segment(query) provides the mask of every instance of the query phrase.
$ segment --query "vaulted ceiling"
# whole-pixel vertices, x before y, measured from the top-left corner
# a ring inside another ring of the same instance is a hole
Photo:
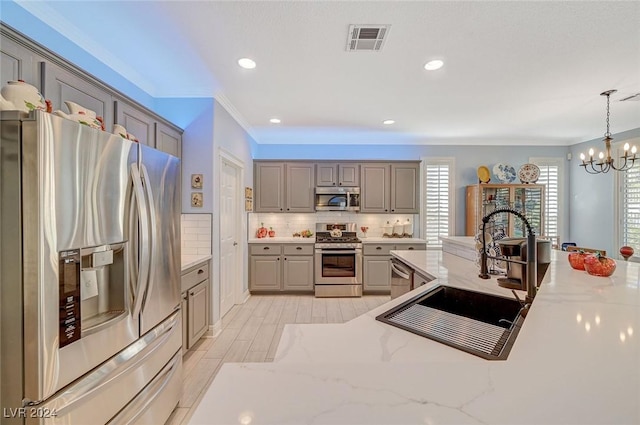
[[[606,99],[598,94],[609,89],[619,90],[611,98],[611,131],[615,133],[640,127],[640,100],[619,101],[640,92],[640,2],[636,1],[285,1],[17,1],[18,4],[154,97],[216,97],[259,143],[454,144],[568,145],[604,135]],[[390,25],[381,51],[347,51],[349,25]],[[236,62],[246,56],[258,63],[255,69],[241,69]],[[435,71],[424,70],[426,61],[442,59],[445,66]],[[270,124],[270,118],[280,118],[281,124]],[[385,119],[396,120],[393,125],[383,125]]]

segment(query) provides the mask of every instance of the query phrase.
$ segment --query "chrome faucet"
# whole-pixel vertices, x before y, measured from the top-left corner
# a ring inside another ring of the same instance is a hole
[[[537,287],[537,252],[536,237],[530,224],[524,215],[519,211],[509,208],[501,208],[493,211],[482,218],[482,245],[481,260],[479,277],[483,279],[489,279],[487,264],[487,258],[498,259],[507,262],[522,264],[526,264],[527,290],[527,295],[524,301],[530,305],[536,295]],[[488,256],[486,252],[486,244],[485,231],[486,225],[491,217],[500,213],[507,213],[515,215],[523,221],[527,229],[527,261],[525,262],[515,260],[501,257]]]

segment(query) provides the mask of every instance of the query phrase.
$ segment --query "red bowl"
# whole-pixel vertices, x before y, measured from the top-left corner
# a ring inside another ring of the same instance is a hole
[[[578,252],[571,252],[568,256],[568,260],[572,268],[578,270],[585,270],[585,266],[584,262],[585,258],[590,254]]]

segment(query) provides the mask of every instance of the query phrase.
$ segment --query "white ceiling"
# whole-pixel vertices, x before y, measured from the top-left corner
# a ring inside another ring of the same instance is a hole
[[[621,98],[640,92],[640,1],[550,1],[546,2],[498,1],[59,1],[37,2],[17,0],[19,4],[155,97],[216,97],[259,143],[452,144],[566,145],[601,137],[605,131],[606,99],[598,93],[617,88],[611,104],[611,133],[640,127],[640,101],[618,102]],[[391,24],[384,48],[379,52],[346,52],[347,31],[350,24]],[[434,58],[444,59],[444,68],[427,73],[422,65]],[[237,59],[250,56],[258,63],[254,71],[238,68]],[[278,126],[268,123],[273,116],[283,120]],[[383,126],[384,119],[395,119],[396,125]]]

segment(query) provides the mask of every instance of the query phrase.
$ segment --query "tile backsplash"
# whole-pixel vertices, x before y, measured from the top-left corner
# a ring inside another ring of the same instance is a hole
[[[362,237],[361,226],[369,227],[367,237],[381,237],[383,233],[382,225],[387,223],[394,224],[398,220],[404,224],[409,219],[413,225],[413,237],[420,237],[419,214],[372,214],[348,212],[317,212],[315,213],[291,213],[287,214],[275,213],[248,213],[248,237],[252,239],[263,222],[265,227],[275,230],[276,236],[291,237],[293,233],[308,229],[315,233],[315,223],[352,222],[357,222],[358,236]]]
[[[212,214],[181,214],[181,232],[182,246],[181,244],[182,255],[210,255],[212,252]]]

